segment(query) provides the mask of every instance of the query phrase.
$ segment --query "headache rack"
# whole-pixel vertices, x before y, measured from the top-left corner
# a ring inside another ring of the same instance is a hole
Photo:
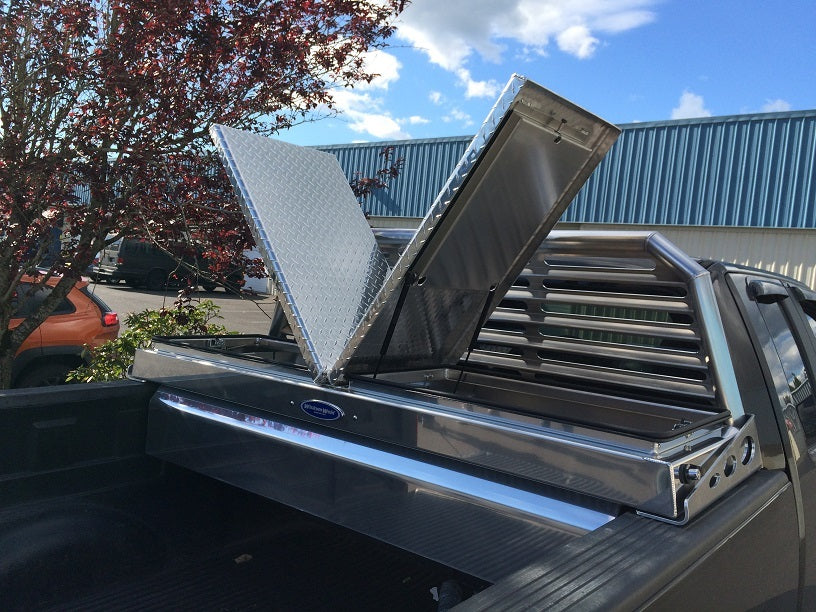
[[[720,335],[706,334],[706,315],[713,320],[708,327],[719,325],[705,271],[658,234],[641,232],[574,233],[553,231],[529,263],[481,330],[468,363],[532,381],[607,392],[626,397],[658,399],[675,405],[717,411],[717,367],[727,369],[722,384],[731,380],[729,355]],[[734,392],[729,386],[723,398],[726,408]],[[709,343],[720,358],[712,363]]]
[[[221,128],[214,135],[275,282],[292,341],[264,335],[154,339],[152,348],[138,352],[131,375],[161,384],[151,403],[147,452],[416,552],[490,581],[533,563],[544,552],[600,526],[627,509],[683,524],[762,465],[753,418],[744,415],[710,279],[706,270],[656,233],[554,233],[542,240],[615,138],[615,128],[524,79],[514,78],[504,93],[416,234],[377,232],[382,253],[334,161],[320,153]],[[400,235],[408,242],[399,255]]]

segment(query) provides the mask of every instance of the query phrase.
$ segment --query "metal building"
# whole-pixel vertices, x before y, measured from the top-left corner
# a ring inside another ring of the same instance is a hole
[[[660,231],[692,255],[713,258],[760,267],[787,274],[816,287],[816,110],[642,123],[622,125],[622,135],[561,220],[562,228],[613,229],[623,225]],[[348,177],[373,175],[384,165],[379,154],[385,146],[393,146],[395,155],[404,159],[403,173],[386,189],[374,193],[363,205],[379,226],[412,226],[423,216],[471,140],[468,136],[318,147],[337,156]]]

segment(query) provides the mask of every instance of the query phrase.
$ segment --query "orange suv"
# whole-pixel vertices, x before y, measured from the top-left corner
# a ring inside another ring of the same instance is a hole
[[[120,327],[118,316],[104,302],[89,291],[87,282],[79,281],[57,308],[24,342],[15,356],[12,375],[12,387],[27,387],[63,384],[68,372],[85,363],[88,356],[84,346],[97,347],[106,341],[117,338]],[[10,328],[16,327],[41,303],[58,279],[53,277],[46,286],[38,289],[34,288],[35,279],[24,277],[17,290],[14,300],[14,313],[10,322]]]

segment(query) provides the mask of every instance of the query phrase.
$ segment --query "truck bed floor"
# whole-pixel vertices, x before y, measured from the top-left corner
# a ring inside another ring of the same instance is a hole
[[[467,594],[488,585],[427,560],[217,482],[169,466],[157,482],[134,484],[73,496],[41,500],[6,509],[0,516],[0,544],[25,539],[26,548],[8,546],[5,550],[30,550],[12,557],[0,551],[0,591],[5,592],[3,609],[90,610],[382,610],[386,609],[437,610],[430,589],[449,579],[458,580]]]

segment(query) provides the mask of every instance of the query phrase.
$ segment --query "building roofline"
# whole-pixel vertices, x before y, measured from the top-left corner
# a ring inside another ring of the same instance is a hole
[[[624,129],[663,127],[682,125],[707,124],[746,121],[777,119],[789,119],[807,117],[811,117],[816,118],[816,109],[806,110],[774,112],[761,112],[731,115],[726,115],[681,119],[634,122],[620,124],[616,124],[619,128]]]
[[[763,113],[762,112],[681,119],[674,119],[623,123],[615,124],[623,130],[690,125],[776,119],[790,119],[806,117],[816,118],[816,109]],[[464,135],[414,139],[389,140],[354,143],[340,143],[325,145],[313,145],[316,149],[327,150],[344,149],[354,147],[377,147],[431,144],[447,142],[468,142],[472,139],[472,135]]]
[[[418,139],[410,139],[379,141],[351,143],[342,143],[326,145],[315,145],[312,147],[324,150],[343,149],[351,147],[359,147],[368,146],[381,148],[387,146],[432,144],[446,142],[460,142],[464,141],[469,142],[473,137],[473,135],[464,135],[462,136],[454,136],[438,137]]]

